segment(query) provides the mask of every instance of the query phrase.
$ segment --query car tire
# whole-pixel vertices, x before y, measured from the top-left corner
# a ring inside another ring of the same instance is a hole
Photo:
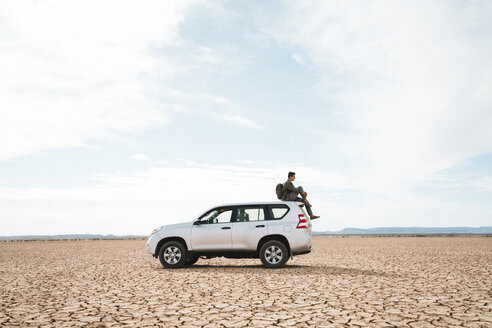
[[[274,240],[270,240],[272,241],[268,241],[261,247],[259,256],[263,264],[267,268],[278,268],[283,267],[288,260],[289,256],[288,250],[284,243],[280,241]]]
[[[185,266],[191,266],[197,262],[199,258],[199,256],[197,255],[193,255],[189,257],[188,260],[185,261]]]
[[[181,242],[177,241],[169,241],[162,246],[159,251],[159,259],[164,268],[180,268],[185,265],[186,253],[186,248]]]

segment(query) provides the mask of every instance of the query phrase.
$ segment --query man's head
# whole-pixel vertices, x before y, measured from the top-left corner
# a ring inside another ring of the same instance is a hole
[[[295,172],[289,172],[288,175],[288,180],[292,182],[293,181],[295,180]]]

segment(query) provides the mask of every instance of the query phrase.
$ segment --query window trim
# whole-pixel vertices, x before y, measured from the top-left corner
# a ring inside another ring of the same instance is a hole
[[[253,222],[270,221],[277,220],[281,220],[290,212],[291,208],[286,204],[259,204],[257,205],[241,205],[225,206],[221,206],[213,208],[206,212],[201,215],[196,221],[202,222],[201,219],[206,215],[211,212],[215,210],[225,209],[232,210],[231,217],[229,222],[205,223],[200,224],[225,224],[232,223]],[[239,208],[256,208],[263,209],[264,216],[264,220],[246,221],[235,221],[237,214]],[[275,218],[270,215],[271,208],[286,208],[287,210],[284,215],[279,218]]]
[[[268,217],[269,218],[265,220],[280,220],[284,218],[290,211],[291,209],[288,205],[284,204],[269,204],[264,206],[269,208],[268,209],[266,212]],[[270,213],[271,207],[278,208],[287,208],[287,211],[279,218],[275,218],[270,216]]]
[[[228,224],[233,223],[232,220],[234,213],[236,209],[234,206],[221,206],[212,209],[202,214],[196,221],[201,222],[200,224],[207,224],[205,225],[214,224]],[[204,223],[202,220],[202,218],[206,216],[209,213],[216,210],[220,210],[221,209],[228,209],[223,212],[230,210],[232,211],[231,216],[228,222],[210,222]]]

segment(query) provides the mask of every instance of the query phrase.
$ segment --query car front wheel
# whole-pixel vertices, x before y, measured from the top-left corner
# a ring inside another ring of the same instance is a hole
[[[264,266],[268,268],[279,268],[285,265],[288,260],[289,254],[286,246],[282,242],[275,240],[266,242],[261,248],[260,251],[260,258]]]
[[[185,266],[186,254],[186,249],[183,244],[177,241],[169,241],[164,244],[160,249],[159,254],[159,259],[164,268],[179,268]]]

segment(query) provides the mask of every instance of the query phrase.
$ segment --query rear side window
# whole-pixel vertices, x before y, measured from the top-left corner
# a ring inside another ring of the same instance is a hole
[[[275,220],[282,219],[289,211],[290,210],[288,206],[284,205],[269,205],[268,204],[267,209],[269,216],[269,218]]]
[[[236,213],[235,211],[235,216],[233,213],[233,222],[242,222],[257,221],[261,221],[265,220],[265,218],[264,211],[262,207],[238,207]]]

